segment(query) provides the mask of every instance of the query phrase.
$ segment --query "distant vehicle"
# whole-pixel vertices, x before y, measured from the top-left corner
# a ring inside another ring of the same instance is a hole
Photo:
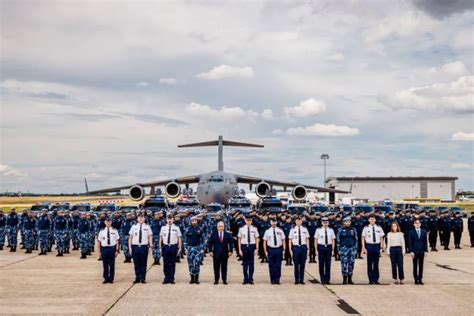
[[[139,207],[135,205],[123,205],[119,207],[118,208],[117,210],[122,212],[123,213],[127,213],[137,211],[139,210]]]
[[[460,207],[451,207],[450,210],[452,214],[455,214],[456,212],[460,212],[463,217],[467,217],[467,213],[466,210]]]
[[[68,211],[70,210],[70,206],[69,203],[64,203],[66,204],[55,204],[50,207],[50,211],[53,211],[51,212],[56,213],[58,211]]]
[[[405,209],[408,209],[415,210],[415,211],[420,209],[420,205],[416,203],[407,203],[405,207]]]
[[[251,211],[252,205],[251,201],[247,198],[243,196],[238,195],[240,196],[235,196],[229,200],[228,204],[228,208],[229,212],[233,214],[236,210],[240,210],[243,213],[247,213]]]
[[[181,196],[180,196],[176,202],[176,207],[179,208],[195,208],[200,206],[200,205],[199,201],[195,195],[189,195],[191,196],[183,195]]]
[[[405,210],[406,206],[406,204],[404,203],[397,203],[394,208],[398,210]]]
[[[98,204],[94,210],[94,211],[98,213],[105,212],[115,212],[116,208],[115,204],[100,204],[99,206]]]
[[[283,207],[283,205],[281,201],[278,197],[274,196],[267,196],[259,199],[257,203],[257,207],[259,211],[261,211],[271,213],[278,213],[282,211]]]
[[[441,213],[445,211],[449,211],[449,207],[445,206],[438,206],[437,208],[436,206],[436,210],[440,213]]]
[[[208,212],[213,213],[217,213],[221,211],[222,211],[222,205],[218,203],[213,203],[206,205],[205,208]]]
[[[301,215],[307,213],[309,209],[309,205],[305,203],[294,203],[287,206],[287,210],[289,214],[297,215]]]
[[[352,213],[354,209],[353,208],[351,205],[343,205],[342,208],[343,213],[346,214]],[[356,208],[363,209],[363,208],[368,206],[367,204],[367,206],[361,205],[357,205]],[[371,208],[369,205],[370,210],[373,210],[372,207]]]
[[[91,205],[89,204],[77,204],[72,206],[71,211],[88,212],[90,212],[91,208]]]
[[[375,209],[371,206],[367,204],[360,204],[355,206],[355,210],[361,212],[367,212],[372,213],[374,210]]]
[[[311,211],[315,212],[316,213],[329,212],[330,210],[328,206],[320,204],[316,204],[316,205],[311,206]]]
[[[39,203],[31,206],[30,210],[34,212],[36,212],[41,211],[45,209],[49,210],[50,208],[50,204],[48,203]]]
[[[389,212],[393,211],[393,209],[391,205],[378,205],[373,208],[377,211],[379,211],[383,214],[389,213]]]
[[[154,211],[166,209],[168,208],[168,203],[167,199],[164,196],[158,195],[157,196],[153,196],[145,200],[141,207],[145,210],[150,210]]]

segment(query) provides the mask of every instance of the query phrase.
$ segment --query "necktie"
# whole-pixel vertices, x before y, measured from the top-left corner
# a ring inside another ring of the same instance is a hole
[[[111,243],[110,242],[110,231],[108,227],[107,230],[107,244],[109,247]]]
[[[171,225],[169,225],[169,229],[167,241],[167,245],[170,245],[171,237]]]
[[[139,245],[141,245],[142,241],[142,224],[140,224],[139,239]]]
[[[302,226],[298,227],[298,245],[300,246],[302,245],[301,238],[301,227]]]
[[[420,240],[420,230],[417,230],[417,233]]]
[[[274,247],[277,247],[277,240],[276,235],[275,228],[273,228],[273,233]]]
[[[327,228],[325,228],[325,246],[329,245],[328,244],[328,239]]]
[[[223,239],[222,232],[219,232],[219,237],[221,244],[223,241]]]
[[[248,245],[250,245],[250,226],[248,226]]]
[[[372,231],[373,235],[373,243],[376,243],[375,229],[375,225],[373,225],[373,233]]]

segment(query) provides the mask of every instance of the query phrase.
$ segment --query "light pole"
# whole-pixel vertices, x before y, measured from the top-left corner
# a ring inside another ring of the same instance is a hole
[[[322,160],[323,158],[324,166],[324,188],[326,185],[326,160],[328,160],[330,158],[328,154],[322,154],[321,157]]]

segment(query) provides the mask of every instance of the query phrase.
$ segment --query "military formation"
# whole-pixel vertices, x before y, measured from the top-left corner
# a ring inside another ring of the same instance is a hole
[[[331,260],[340,261],[344,284],[353,284],[352,276],[356,259],[367,258],[369,284],[379,284],[379,258],[385,250],[385,241],[395,222],[403,241],[403,254],[410,253],[413,258],[417,257],[414,251],[425,252],[422,238],[426,237],[426,251],[438,251],[438,245],[445,251],[449,251],[452,237],[455,249],[461,249],[461,239],[464,228],[462,213],[433,210],[400,210],[384,213],[377,211],[347,211],[339,209],[290,214],[286,210],[276,213],[254,210],[244,211],[240,210],[213,212],[198,208],[147,210],[92,212],[67,211],[59,209],[51,211],[46,208],[40,211],[23,210],[19,213],[13,208],[6,214],[0,211],[0,251],[7,244],[10,252],[16,252],[19,246],[28,254],[38,251],[40,256],[54,253],[58,257],[77,252],[79,259],[86,259],[98,250],[100,260],[104,261],[104,283],[113,283],[115,257],[120,253],[124,263],[135,263],[135,283],[146,283],[146,264],[150,252],[154,265],[163,265],[164,284],[173,284],[176,265],[186,258],[191,284],[199,284],[200,267],[206,256],[212,256],[214,264],[214,284],[227,283],[227,259],[234,254],[242,264],[243,284],[254,284],[253,274],[256,256],[261,263],[268,263],[271,284],[280,284],[281,265],[293,266],[295,284],[304,284],[305,263],[318,263],[321,284],[331,284]],[[468,220],[471,247],[474,247],[474,217],[472,213]],[[415,283],[422,284],[421,278],[415,276]],[[423,243],[418,247],[416,237]]]

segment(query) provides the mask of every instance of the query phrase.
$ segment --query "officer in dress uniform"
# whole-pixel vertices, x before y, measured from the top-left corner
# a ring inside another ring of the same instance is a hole
[[[3,250],[4,245],[5,241],[6,229],[6,216],[5,218],[4,213],[0,208],[0,250]]]
[[[258,253],[259,235],[258,231],[256,227],[252,225],[252,216],[247,216],[245,220],[245,225],[239,229],[238,237],[238,241],[239,253],[242,258],[243,273],[244,277],[243,284],[254,284],[253,276],[254,272],[254,259],[256,254]]]
[[[434,209],[429,211],[428,221],[428,225],[429,245],[431,249],[431,251],[438,251],[436,248],[438,232],[439,228],[439,219],[436,215],[436,211]]]
[[[286,266],[291,266],[292,264],[292,258],[290,253],[289,240],[289,234],[292,228],[292,220],[291,216],[287,216],[284,220],[282,216],[282,220],[281,229],[284,231],[285,235],[285,251],[284,255],[285,263]]]
[[[306,221],[306,228],[307,228],[310,235],[309,242],[309,263],[316,263],[316,243],[314,238],[317,227],[317,224],[315,214],[311,212],[309,217]]]
[[[147,259],[149,250],[151,246],[152,231],[149,225],[144,223],[145,220],[143,215],[139,215],[137,224],[132,226],[129,232],[129,249],[131,249],[131,253],[133,260],[135,271],[135,278],[134,283],[146,283],[146,277]]]
[[[314,241],[319,263],[319,272],[320,276],[321,284],[330,284],[331,264],[331,258],[334,254],[333,253],[335,248],[334,245],[336,236],[333,229],[329,227],[329,219],[326,217],[322,217],[322,227],[317,229],[314,236]]]
[[[337,239],[338,247],[341,257],[341,269],[343,277],[343,284],[353,284],[352,278],[357,249],[357,240],[358,236],[357,231],[354,227],[351,227],[351,218],[347,216],[344,220],[344,224],[342,229],[338,232]]]
[[[289,234],[290,244],[291,249],[290,253],[293,258],[294,270],[295,284],[305,284],[304,279],[305,265],[307,257],[309,240],[309,233],[306,227],[302,226],[302,218],[297,216],[296,221],[296,227],[292,228]]]
[[[106,227],[99,232],[97,240],[97,246],[102,258],[103,268],[103,277],[104,279],[103,284],[110,283],[114,283],[115,267],[115,259],[118,255],[120,246],[119,241],[120,237],[117,229],[112,227],[112,221],[109,217],[105,221]]]
[[[441,223],[441,227],[443,242],[444,250],[450,250],[449,246],[450,242],[450,238],[452,227],[452,219],[448,211],[443,211],[443,216],[440,222]]]
[[[352,226],[356,229],[357,233],[357,242],[358,240],[357,247],[357,254],[356,258],[359,259],[364,259],[361,255],[362,251],[362,232],[364,228],[366,225],[366,218],[361,217],[360,211],[356,211],[356,214],[354,222],[353,221]]]
[[[12,208],[7,216],[6,223],[8,231],[8,244],[10,248],[10,252],[16,252],[17,244],[18,228],[19,222],[19,218],[16,212],[15,208]]]
[[[167,216],[167,225],[161,227],[160,238],[161,252],[163,259],[163,267],[164,277],[163,284],[173,284],[176,282],[174,281],[176,262],[176,257],[182,246],[181,232],[178,226],[173,224],[173,217],[171,214]]]
[[[186,229],[185,234],[187,258],[190,276],[191,277],[190,284],[200,284],[199,280],[200,266],[202,259],[202,243],[204,238],[204,234],[202,230],[198,225],[198,221],[196,215],[191,218],[191,226]]]
[[[272,285],[279,285],[281,276],[281,265],[283,257],[283,253],[285,252],[285,241],[286,237],[282,229],[277,226],[277,220],[273,217],[270,222],[271,223],[271,227],[265,231],[263,238],[264,242],[264,249],[265,255],[268,260],[270,279]]]
[[[452,220],[453,233],[455,248],[456,249],[461,249],[460,245],[461,243],[461,239],[464,228],[463,221],[463,219],[460,212],[456,212],[453,221]]]
[[[385,235],[382,228],[375,224],[375,215],[371,214],[369,217],[369,225],[364,228],[362,235],[363,240],[362,241],[363,253],[367,254],[367,267],[369,282],[369,284],[379,284],[379,262],[380,256],[382,251],[385,247],[383,238]]]

